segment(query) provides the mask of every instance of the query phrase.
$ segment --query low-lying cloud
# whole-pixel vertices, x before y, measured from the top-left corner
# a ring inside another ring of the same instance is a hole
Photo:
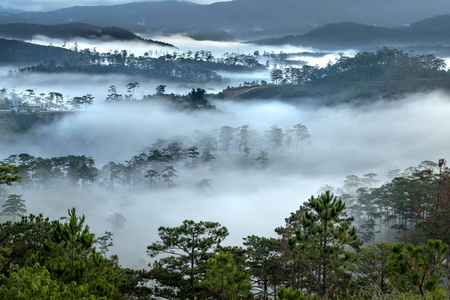
[[[382,180],[389,170],[417,165],[423,161],[449,157],[450,142],[446,138],[450,121],[446,112],[450,110],[450,95],[442,92],[409,95],[404,99],[355,105],[316,106],[310,103],[284,102],[273,100],[253,101],[215,101],[220,112],[203,111],[191,112],[175,111],[158,102],[146,105],[99,106],[90,111],[71,114],[30,134],[19,136],[10,144],[0,146],[1,157],[25,152],[37,156],[49,157],[73,154],[92,156],[98,168],[111,161],[123,162],[136,154],[143,147],[150,146],[159,138],[168,139],[178,136],[192,136],[196,131],[209,132],[222,126],[238,127],[244,125],[261,133],[275,124],[283,129],[301,123],[307,126],[311,137],[303,152],[291,151],[278,155],[269,152],[269,168],[260,170],[254,160],[261,149],[254,149],[248,158],[218,155],[215,162],[193,169],[177,166],[178,176],[175,181],[178,187],[166,189],[161,182],[155,191],[145,187],[110,191],[94,187],[90,190],[74,191],[42,191],[24,194],[29,212],[37,213],[41,212],[54,218],[66,215],[68,207],[77,206],[79,213],[85,214],[93,231],[99,234],[111,229],[105,218],[117,211],[128,219],[122,231],[118,233],[111,253],[118,253],[124,265],[139,268],[145,267],[145,247],[158,239],[156,230],[160,226],[178,226],[185,219],[217,221],[230,229],[230,235],[225,244],[240,245],[243,237],[251,234],[273,236],[275,227],[283,225],[285,218],[324,185],[341,186],[346,176],[352,174],[360,176],[371,172],[378,173]],[[211,179],[211,189],[199,190],[196,184],[203,179]]]

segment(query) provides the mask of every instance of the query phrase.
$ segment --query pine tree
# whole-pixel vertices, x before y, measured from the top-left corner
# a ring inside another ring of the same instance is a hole
[[[0,214],[1,215],[3,215],[11,217],[13,222],[15,222],[17,217],[24,215],[27,211],[25,207],[25,200],[22,199],[22,195],[12,194],[10,195],[9,195],[6,201],[2,206],[3,210]]]
[[[301,226],[296,232],[296,237],[290,240],[291,247],[299,246],[302,250],[303,258],[310,263],[311,285],[308,290],[326,298],[330,294],[342,284],[348,284],[349,274],[345,272],[352,259],[353,255],[344,248],[348,246],[358,250],[362,243],[358,238],[356,232],[356,227],[351,226],[354,217],[346,218],[344,213],[345,203],[340,199],[333,195],[330,191],[327,191],[316,198],[311,197],[305,205],[307,209],[300,219]]]
[[[9,165],[4,165],[0,166],[0,184],[4,184],[11,185],[12,182],[19,181],[21,180],[21,178],[18,174],[19,172],[19,168],[15,166]]]

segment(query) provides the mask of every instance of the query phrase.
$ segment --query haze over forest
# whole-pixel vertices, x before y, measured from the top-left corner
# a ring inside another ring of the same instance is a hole
[[[58,285],[59,297],[104,297],[111,299],[264,299],[326,299],[340,296],[355,299],[383,297],[449,297],[447,249],[439,243],[450,243],[448,172],[444,160],[449,157],[450,74],[448,70],[450,54],[450,5],[447,1],[265,0],[204,1],[76,2],[72,7],[51,1],[22,1],[0,3],[0,168],[0,235],[0,293],[13,293],[13,274],[39,263],[32,272],[47,272]],[[163,229],[174,239],[190,226],[185,219],[205,227],[204,222],[218,222],[223,228],[216,240],[204,233],[198,235],[208,240],[191,265],[184,261],[184,248],[164,249]],[[332,234],[324,232],[333,250],[328,251],[314,234],[323,234],[319,219],[306,220],[331,193],[344,201],[333,200]],[[401,270],[403,256],[413,260],[412,250],[398,242],[430,251],[428,270],[409,270],[410,274],[425,272],[420,285]],[[370,258],[371,244],[390,258],[387,282],[374,280],[361,269]],[[234,282],[216,289],[212,264],[221,259],[233,262]],[[64,223],[84,215],[91,235],[84,232],[82,240],[64,242]],[[19,219],[31,213],[61,221],[52,225],[42,221],[42,239],[37,241],[23,232],[39,232],[38,226]],[[62,253],[79,242],[81,251],[67,263]],[[172,255],[181,249],[180,260],[164,261],[158,254]],[[258,261],[256,252],[266,253],[269,267]],[[74,270],[74,259],[82,266],[78,275]],[[440,257],[431,267],[430,257]]]

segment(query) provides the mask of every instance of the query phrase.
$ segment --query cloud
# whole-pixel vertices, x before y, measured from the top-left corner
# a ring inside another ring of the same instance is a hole
[[[168,189],[161,183],[160,188],[152,191],[147,187],[117,189],[113,191],[94,187],[90,190],[43,190],[24,193],[29,211],[35,213],[43,212],[54,218],[66,215],[67,209],[75,205],[80,213],[86,214],[88,223],[97,235],[111,229],[105,218],[116,212],[123,214],[127,221],[123,230],[116,237],[112,253],[117,253],[125,266],[141,268],[150,260],[145,253],[146,246],[157,240],[157,227],[162,226],[177,227],[186,219],[220,222],[229,229],[230,235],[224,243],[230,245],[241,245],[243,237],[249,235],[274,236],[274,228],[283,225],[285,218],[325,184],[340,187],[348,174],[360,176],[373,172],[383,178],[389,170],[417,165],[423,161],[449,157],[450,142],[445,138],[450,122],[446,113],[450,108],[450,95],[442,92],[409,95],[403,99],[355,105],[318,106],[310,103],[303,104],[273,100],[255,101],[221,101],[215,103],[222,113],[174,111],[156,103],[142,106],[125,105],[104,107],[100,106],[91,111],[72,114],[37,131],[32,135],[18,136],[10,145],[1,145],[0,154],[4,157],[10,154],[25,152],[46,157],[72,154],[93,156],[99,168],[109,161],[122,162],[137,154],[140,148],[152,145],[158,138],[169,139],[176,136],[193,136],[196,130],[207,132],[225,125],[236,127],[246,124],[256,131],[264,132],[274,125],[284,128],[300,123],[307,125],[311,136],[310,144],[305,145],[303,153],[292,150],[280,155],[269,153],[269,168],[265,170],[258,169],[255,159],[259,150],[256,145],[250,157],[218,156],[213,164],[206,164],[196,169],[185,168],[182,163],[177,166],[176,188]],[[211,179],[211,190],[202,192],[195,186],[203,178]]]

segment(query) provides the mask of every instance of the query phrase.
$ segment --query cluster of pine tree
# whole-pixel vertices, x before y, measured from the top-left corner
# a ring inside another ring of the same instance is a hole
[[[295,125],[284,128],[274,125],[262,132],[253,129],[248,125],[243,125],[238,127],[226,126],[207,132],[196,131],[192,136],[177,137],[166,139],[158,139],[151,146],[143,148],[139,153],[123,163],[117,162],[110,162],[100,168],[96,168],[94,158],[81,155],[72,155],[48,158],[36,157],[26,153],[14,154],[3,160],[3,164],[13,165],[19,167],[22,179],[20,187],[30,191],[53,187],[72,186],[84,189],[94,186],[113,188],[131,188],[148,187],[153,188],[159,185],[160,180],[166,186],[173,187],[178,171],[185,170],[187,174],[191,169],[202,166],[213,166],[219,164],[221,160],[245,159],[249,167],[266,169],[269,164],[270,156],[274,158],[290,152],[301,154],[305,145],[310,139],[308,128],[300,123]]]
[[[68,210],[68,217],[53,221],[41,215],[31,215],[20,220],[0,224],[0,259],[1,279],[0,294],[7,299],[136,299],[378,299],[415,299],[423,298],[448,299],[448,247],[442,240],[448,239],[449,225],[446,217],[450,176],[442,159],[437,166],[438,173],[434,177],[432,169],[423,170],[417,189],[403,191],[403,196],[413,195],[419,199],[420,217],[414,227],[414,232],[402,243],[380,241],[364,247],[362,242],[344,201],[328,190],[315,197],[313,196],[285,219],[285,226],[274,229],[278,237],[263,237],[252,235],[244,238],[243,247],[221,245],[229,234],[227,228],[215,222],[185,220],[179,227],[162,227],[158,229],[159,239],[147,246],[147,254],[153,259],[146,270],[133,270],[120,267],[117,255],[107,258],[108,249],[112,244],[112,234],[107,232],[104,236],[96,238],[85,223],[85,217],[78,215],[75,208]],[[0,184],[10,185],[20,180],[18,167],[4,164],[0,170]],[[120,216],[112,215],[111,222],[120,221]],[[374,176],[365,176],[366,182],[372,180]],[[97,243],[100,253],[94,248]]]

